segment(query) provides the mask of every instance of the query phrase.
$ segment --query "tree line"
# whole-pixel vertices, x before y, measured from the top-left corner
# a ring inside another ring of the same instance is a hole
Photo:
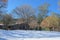
[[[0,13],[0,23],[4,24],[4,27],[2,27],[7,29],[9,25],[13,25],[13,24],[24,24],[24,27],[23,28],[25,27],[26,29],[25,24],[28,24],[30,27],[29,27],[31,30],[41,30],[41,29],[45,29],[45,30],[55,30],[56,27],[59,28],[60,25],[59,25],[60,24],[60,14],[54,12],[52,12],[49,10],[50,4],[47,3],[45,3],[41,5],[37,9],[39,9],[37,11],[29,5],[22,5],[22,6],[19,6],[12,10],[12,12],[9,14],[9,13],[4,13],[4,14]],[[49,12],[51,15],[49,15]],[[17,17],[16,19],[15,17]],[[36,15],[36,14],[38,14]],[[26,23],[24,24],[24,23]],[[10,27],[9,28],[10,28]]]

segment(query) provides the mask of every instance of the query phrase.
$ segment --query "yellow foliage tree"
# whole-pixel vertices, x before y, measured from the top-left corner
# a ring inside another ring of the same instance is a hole
[[[51,30],[56,30],[54,29],[59,27],[59,18],[56,16],[50,16],[46,18],[45,18],[40,25],[42,27],[47,27],[53,29]]]

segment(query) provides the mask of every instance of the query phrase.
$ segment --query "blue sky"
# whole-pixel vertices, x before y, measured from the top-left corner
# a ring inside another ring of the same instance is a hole
[[[39,6],[44,3],[46,2],[50,4],[51,6],[49,8],[50,11],[53,12],[60,13],[60,10],[58,10],[58,4],[57,4],[59,0],[8,0],[8,7],[7,8],[8,12],[10,12],[18,6],[24,5],[25,4],[30,5],[34,8],[37,9],[38,7]]]

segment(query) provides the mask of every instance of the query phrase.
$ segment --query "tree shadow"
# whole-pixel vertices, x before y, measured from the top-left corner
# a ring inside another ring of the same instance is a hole
[[[8,39],[2,38],[0,38],[0,40],[6,40]]]

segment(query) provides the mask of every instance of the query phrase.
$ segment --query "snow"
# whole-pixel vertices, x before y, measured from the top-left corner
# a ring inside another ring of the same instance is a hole
[[[36,31],[32,30],[34,31],[30,30],[0,30],[0,40],[60,40],[60,32],[50,31]]]

